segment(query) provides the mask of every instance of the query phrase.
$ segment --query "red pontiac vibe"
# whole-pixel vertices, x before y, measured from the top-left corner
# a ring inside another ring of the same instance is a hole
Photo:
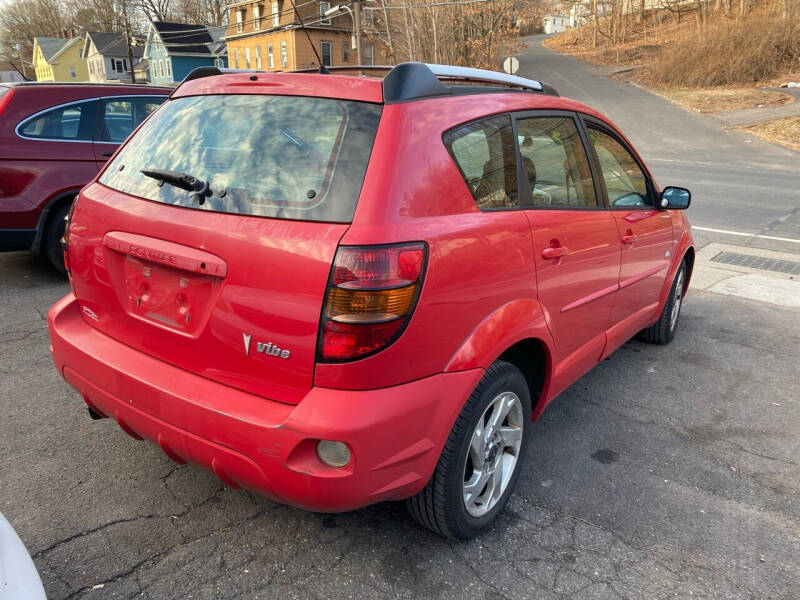
[[[244,487],[282,502],[317,511],[346,511],[380,501],[405,499],[414,519],[442,536],[467,539],[488,529],[513,492],[531,435],[531,424],[555,396],[634,335],[661,345],[672,340],[694,261],[693,240],[685,213],[691,195],[683,188],[660,188],[626,138],[605,117],[533,80],[462,67],[405,63],[389,70],[384,78],[315,73],[244,73],[205,68],[194,71],[126,143],[72,207],[63,245],[72,288],[48,313],[53,359],[60,373],[82,395],[93,418],[111,417],[132,437],[157,443],[172,460],[206,466],[230,487]]]
[[[172,89],[160,87],[128,84],[44,83],[0,83],[0,250],[29,250],[47,257],[58,270],[64,270],[60,240],[64,231],[64,219],[80,188],[91,181],[124,139],[154,110],[165,101]]]

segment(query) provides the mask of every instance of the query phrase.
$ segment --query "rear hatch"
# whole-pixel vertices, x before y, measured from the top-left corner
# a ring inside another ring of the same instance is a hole
[[[321,307],[337,245],[352,219],[380,117],[381,105],[334,99],[249,94],[182,97],[168,101],[142,127],[111,162],[97,182],[84,189],[72,215],[68,239],[73,288],[86,321],[113,338],[171,364],[225,384],[283,402],[298,403],[312,385]]]

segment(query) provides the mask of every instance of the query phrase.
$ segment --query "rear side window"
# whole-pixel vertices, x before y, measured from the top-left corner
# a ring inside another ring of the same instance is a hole
[[[456,163],[479,209],[483,210],[501,208],[516,207],[518,201],[515,151],[510,116],[504,115],[471,123],[445,133],[443,140],[449,152]]]
[[[517,134],[523,166],[532,198],[534,206],[576,208],[597,207],[597,200],[588,160],[574,120],[568,117],[537,117],[517,120]]]
[[[147,199],[190,208],[259,216],[318,221],[347,222],[352,220],[381,114],[381,105],[332,99],[289,96],[245,95],[207,95],[172,99],[153,115],[124,147],[100,178],[100,182],[114,189]],[[140,171],[161,169],[185,173],[209,184],[213,194],[200,204],[189,192],[169,184],[161,185]]]
[[[91,142],[93,138],[96,104],[95,100],[85,102],[74,103],[57,107],[34,116],[22,122],[18,127],[18,132],[22,137],[37,139],[83,141]]]
[[[129,97],[108,99],[102,101],[102,118],[96,140],[117,143],[123,142],[141,122],[161,104],[165,101],[167,97]]]

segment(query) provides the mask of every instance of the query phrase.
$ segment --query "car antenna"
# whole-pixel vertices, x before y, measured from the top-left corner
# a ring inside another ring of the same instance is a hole
[[[315,46],[312,41],[309,33],[299,13],[295,4],[294,0],[290,0],[293,10],[299,21],[300,25],[303,30],[314,53],[319,64],[319,72],[323,74],[330,74],[330,72],[322,62],[318,52]]]

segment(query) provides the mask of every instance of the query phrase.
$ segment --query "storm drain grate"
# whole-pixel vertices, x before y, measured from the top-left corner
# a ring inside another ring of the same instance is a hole
[[[710,260],[717,262],[738,266],[771,271],[789,274],[795,274],[800,275],[800,262],[768,258],[731,252],[720,252]]]

